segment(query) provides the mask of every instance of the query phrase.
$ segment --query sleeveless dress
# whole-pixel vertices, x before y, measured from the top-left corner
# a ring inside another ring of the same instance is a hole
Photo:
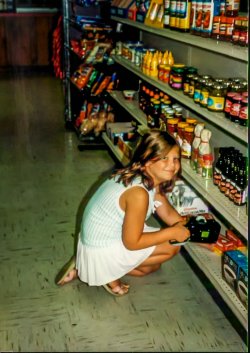
[[[130,185],[126,187],[122,184],[117,182],[113,179],[108,179],[102,184],[89,201],[84,211],[82,221],[77,248],[76,267],[80,280],[91,286],[99,286],[113,281],[122,277],[141,264],[144,260],[148,258],[154,250],[155,246],[133,251],[127,249],[122,242],[122,227],[124,216],[124,212],[119,205],[119,198],[124,191],[134,186],[138,186],[142,187],[148,192],[149,198],[149,204],[145,221],[151,216],[158,204],[154,202],[155,189],[148,191],[137,179]],[[150,231],[150,232],[159,230],[159,228],[148,227],[144,222],[144,232]]]

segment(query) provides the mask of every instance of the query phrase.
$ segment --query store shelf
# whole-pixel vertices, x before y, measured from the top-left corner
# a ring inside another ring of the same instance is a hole
[[[103,132],[102,135],[103,140],[104,140],[110,149],[121,163],[124,166],[129,163],[129,159],[126,158],[126,157],[123,153],[119,148],[120,147],[115,146],[109,138],[105,132]]]
[[[193,100],[185,95],[181,92],[171,89],[168,84],[166,84],[157,79],[144,74],[142,72],[139,68],[128,60],[123,58],[120,56],[113,55],[112,57],[116,62],[132,72],[144,80],[148,82],[169,95],[193,111],[220,128],[224,130],[231,135],[236,139],[243,143],[247,144],[248,140],[248,130],[246,127],[240,126],[232,122],[225,118],[224,113],[219,113],[211,112],[205,108],[203,108],[193,102]]]
[[[247,322],[248,316],[247,310],[241,302],[234,291],[230,287],[227,282],[223,280],[221,272],[221,256],[217,254],[199,246],[189,243],[185,245],[185,248],[195,262],[208,278],[218,291],[225,301],[229,306],[247,331],[248,326]]]
[[[248,50],[247,48],[234,45],[232,43],[217,41],[213,39],[207,38],[203,38],[199,36],[192,35],[188,33],[181,33],[177,31],[168,29],[160,29],[153,27],[148,26],[142,23],[119,17],[111,16],[111,19],[129,26],[137,28],[140,30],[144,31],[180,42],[194,46],[200,48],[214,52],[245,62],[248,62]]]
[[[141,125],[147,129],[148,129],[147,124],[146,117],[145,115],[139,107],[138,101],[137,100],[129,101],[125,99],[122,92],[120,91],[112,91],[111,93],[110,91],[110,96],[116,101],[130,113]]]
[[[192,185],[192,187],[202,195],[213,207],[217,211],[225,218],[229,220],[231,225],[244,237],[248,240],[248,217],[246,209],[246,206],[241,206],[237,207],[223,194],[219,191],[218,187],[214,185],[212,180],[205,180],[190,168],[190,160],[182,158],[182,175],[185,180]],[[145,128],[147,128],[145,115],[139,108],[137,101],[128,101],[123,98],[122,92],[118,91],[111,92],[111,96],[133,116],[137,120],[142,123]],[[122,159],[122,155],[120,158]]]

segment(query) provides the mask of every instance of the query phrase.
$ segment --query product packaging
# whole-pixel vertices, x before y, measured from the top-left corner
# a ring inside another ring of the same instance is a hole
[[[197,215],[197,214],[208,213],[209,211],[208,207],[198,195],[182,180],[177,180],[171,192],[170,192],[166,194],[169,201],[174,208],[183,216],[192,214]]]

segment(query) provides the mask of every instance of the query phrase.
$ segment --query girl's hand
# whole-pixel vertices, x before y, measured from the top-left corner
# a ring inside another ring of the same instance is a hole
[[[190,236],[190,232],[185,226],[185,225],[187,221],[185,220],[181,221],[176,223],[171,227],[174,232],[174,239],[170,240],[170,244],[172,241],[181,243],[187,241]]]

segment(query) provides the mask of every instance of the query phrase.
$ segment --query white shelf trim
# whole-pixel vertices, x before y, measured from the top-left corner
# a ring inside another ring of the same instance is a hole
[[[111,19],[138,29],[144,31],[167,38],[197,47],[217,53],[223,55],[240,60],[244,62],[248,62],[248,49],[243,47],[236,46],[231,43],[218,41],[210,38],[205,38],[187,33],[179,33],[178,31],[167,29],[160,29],[153,27],[151,27],[139,22],[130,20],[125,18],[121,18],[116,16],[111,16]]]
[[[237,139],[246,144],[248,143],[248,130],[246,127],[240,126],[232,122],[225,118],[224,113],[219,113],[211,112],[205,108],[200,107],[199,105],[195,104],[191,98],[186,96],[181,92],[176,91],[170,88],[169,85],[164,83],[157,79],[151,77],[142,73],[142,71],[135,65],[130,62],[130,61],[119,56],[114,55],[113,58],[116,62],[137,75],[138,76],[161,90],[180,102],[182,104],[189,108],[200,115],[204,118],[222,129],[228,134],[232,135],[236,139]]]

